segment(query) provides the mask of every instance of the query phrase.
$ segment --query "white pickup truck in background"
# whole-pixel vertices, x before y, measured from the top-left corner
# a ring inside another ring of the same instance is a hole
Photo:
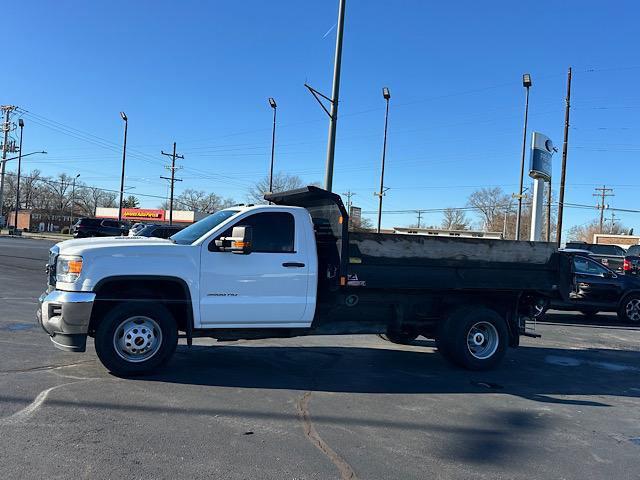
[[[97,356],[110,371],[123,376],[150,372],[165,363],[173,354],[181,331],[189,344],[196,335],[229,340],[309,335],[366,333],[383,334],[392,342],[407,343],[421,335],[436,339],[440,352],[459,365],[473,369],[490,368],[500,361],[508,346],[517,346],[520,334],[529,334],[525,324],[539,298],[560,294],[567,269],[551,244],[348,232],[346,211],[339,196],[313,186],[269,196],[271,205],[233,207],[217,212],[167,239],[117,237],[62,241],[51,249],[48,267],[49,287],[39,300],[38,320],[57,347],[69,351],[85,352],[87,336],[94,337]]]

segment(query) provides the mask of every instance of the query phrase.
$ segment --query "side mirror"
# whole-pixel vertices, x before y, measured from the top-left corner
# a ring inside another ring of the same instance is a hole
[[[252,226],[238,226],[233,228],[231,237],[222,237],[219,239],[215,240],[215,244],[221,252],[230,252],[238,254],[247,254],[251,253],[252,233]]]
[[[607,272],[609,271],[605,272],[604,271],[603,277],[609,279],[614,278],[615,275],[611,272]]]

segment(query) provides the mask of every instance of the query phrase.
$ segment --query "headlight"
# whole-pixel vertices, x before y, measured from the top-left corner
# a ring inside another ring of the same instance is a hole
[[[56,281],[60,282],[69,283],[75,282],[79,277],[82,271],[83,261],[81,256],[65,256],[63,255],[58,257],[56,267]]]

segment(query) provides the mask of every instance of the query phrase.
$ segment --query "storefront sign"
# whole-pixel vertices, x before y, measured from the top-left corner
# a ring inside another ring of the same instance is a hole
[[[164,221],[164,210],[158,209],[128,209],[126,208],[122,210],[122,214],[123,218],[130,219],[153,220]]]

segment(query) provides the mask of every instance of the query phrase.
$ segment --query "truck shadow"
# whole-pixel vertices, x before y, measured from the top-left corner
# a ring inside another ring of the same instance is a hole
[[[586,316],[578,313],[568,312],[553,311],[546,314],[543,320],[538,323],[544,324],[547,323],[556,325],[569,326],[597,328],[604,328],[614,330],[619,330],[640,331],[640,325],[635,325],[619,321],[614,313],[601,313],[591,316]]]
[[[395,394],[434,394],[447,393],[480,394],[494,392],[509,394],[539,402],[573,405],[609,406],[601,401],[564,397],[571,396],[607,396],[640,397],[637,379],[640,369],[640,355],[637,351],[597,349],[568,350],[559,348],[539,348],[523,346],[516,350],[510,350],[502,365],[495,370],[484,372],[470,372],[452,366],[433,350],[429,348],[383,344],[380,348],[337,346],[243,346],[236,345],[179,347],[175,357],[159,374],[140,379],[173,383],[225,387],[334,392]]]

